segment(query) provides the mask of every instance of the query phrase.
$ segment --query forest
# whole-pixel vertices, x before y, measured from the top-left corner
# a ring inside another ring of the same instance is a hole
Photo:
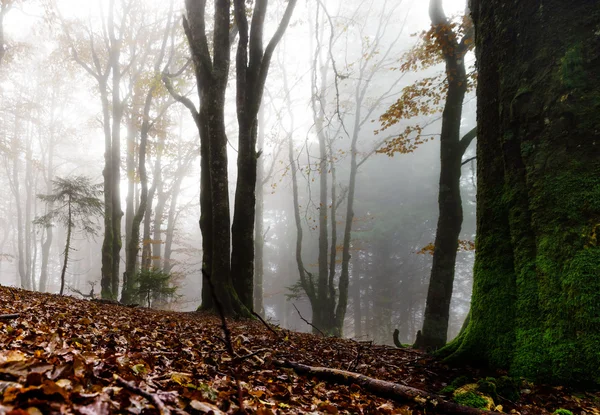
[[[600,414],[600,41],[600,6],[589,0],[299,0],[0,0],[0,179],[5,197],[0,202],[0,414],[414,414]]]

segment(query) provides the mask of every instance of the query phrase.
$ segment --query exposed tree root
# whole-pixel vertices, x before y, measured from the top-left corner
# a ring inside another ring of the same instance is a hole
[[[426,391],[410,387],[387,381],[377,379],[356,373],[343,370],[324,367],[315,367],[295,362],[274,360],[273,364],[280,367],[286,367],[294,369],[297,373],[311,375],[321,379],[346,384],[356,384],[368,391],[378,396],[387,397],[402,402],[411,401],[415,402],[431,411],[443,414],[455,415],[492,415],[498,413],[464,406],[446,400],[442,396],[430,393]]]
[[[20,317],[20,314],[1,314],[0,316],[0,320],[12,320]]]

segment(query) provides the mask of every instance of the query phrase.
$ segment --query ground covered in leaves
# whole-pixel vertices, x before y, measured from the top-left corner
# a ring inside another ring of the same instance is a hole
[[[276,367],[274,360],[285,360],[347,370],[437,393],[460,375],[476,379],[488,376],[502,376],[466,368],[450,368],[416,351],[286,331],[275,328],[271,331],[259,321],[229,322],[235,355],[228,354],[219,317],[204,314],[167,312],[127,307],[0,287],[0,314],[19,313],[18,319],[0,320],[0,414],[107,414],[112,413],[161,414],[232,414],[239,413],[239,395],[242,395],[244,413],[264,415],[275,414],[386,414],[418,415],[426,413],[417,402],[399,402],[375,396],[356,385],[340,385],[297,374],[293,370]],[[513,401],[499,396],[497,404],[507,413],[532,414],[549,414],[559,409],[571,410],[575,414],[598,414],[599,394],[543,385],[523,384],[519,398]]]

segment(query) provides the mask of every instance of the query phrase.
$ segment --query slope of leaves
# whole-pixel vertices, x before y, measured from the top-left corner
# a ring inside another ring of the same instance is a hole
[[[239,392],[234,373],[238,378],[243,396],[245,414],[424,414],[417,405],[390,401],[365,392],[357,385],[337,385],[298,375],[292,370],[276,368],[271,361],[281,359],[353,371],[377,378],[436,392],[460,375],[476,378],[491,375],[471,369],[452,369],[419,352],[340,339],[327,338],[277,329],[270,331],[258,321],[229,322],[236,356],[230,356],[223,340],[219,319],[211,315],[195,313],[180,313],[138,309],[0,287],[0,314],[21,313],[18,319],[0,321],[0,414],[107,414],[111,413],[166,414],[237,413]],[[548,414],[559,408],[590,414],[600,414],[595,404],[600,398],[598,394],[576,393],[566,388],[529,385],[519,402],[500,401],[505,411],[523,414]]]

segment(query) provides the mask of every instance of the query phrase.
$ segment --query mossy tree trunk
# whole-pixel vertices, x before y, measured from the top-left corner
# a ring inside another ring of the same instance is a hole
[[[479,77],[478,94],[478,189],[476,254],[472,303],[469,323],[456,340],[439,352],[450,361],[463,361],[510,369],[513,374],[549,381],[569,383],[587,382],[600,384],[600,247],[598,237],[600,230],[600,21],[600,8],[591,7],[588,0],[561,1],[476,0],[471,3],[475,26]]]

